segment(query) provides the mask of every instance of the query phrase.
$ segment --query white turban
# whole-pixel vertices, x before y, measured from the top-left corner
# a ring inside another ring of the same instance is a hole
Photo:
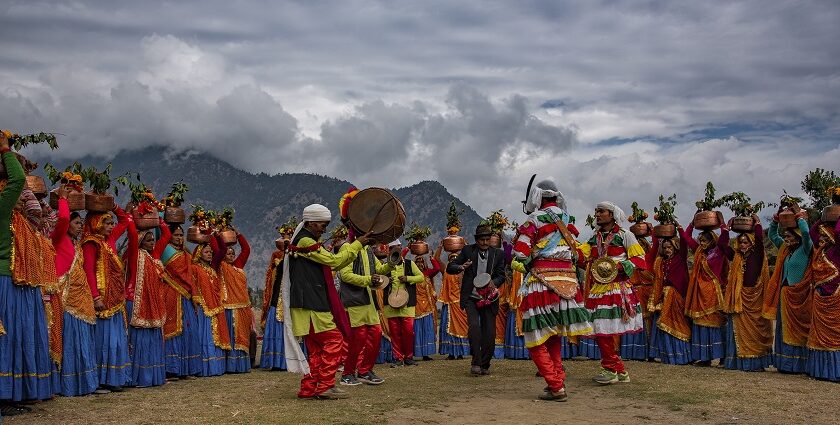
[[[626,215],[624,211],[614,203],[608,201],[604,201],[596,204],[596,209],[602,208],[611,211],[616,222],[617,223],[623,223],[626,219]]]
[[[551,198],[556,197],[558,207],[566,212],[566,206],[564,196],[557,188],[556,184],[550,180],[544,180],[531,187],[531,189],[526,200],[525,211],[529,215],[541,207],[543,198]]]
[[[388,244],[388,247],[399,246],[403,245],[399,239],[396,239]]]
[[[304,208],[302,216],[302,221],[317,222],[327,222],[331,221],[331,214],[330,210],[326,207],[322,205],[318,204],[312,204]]]

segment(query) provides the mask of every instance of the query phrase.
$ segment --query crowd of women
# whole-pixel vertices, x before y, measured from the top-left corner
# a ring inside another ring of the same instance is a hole
[[[133,218],[134,203],[110,212],[70,212],[67,187],[56,189],[57,211],[26,188],[24,170],[3,135],[0,150],[7,177],[0,180],[0,396],[4,415],[28,410],[20,402],[121,391],[126,387],[154,387],[173,379],[187,379],[251,371],[251,335],[255,325],[244,269],[250,252],[246,239],[237,233],[238,251],[218,234],[188,250],[183,226],[160,219],[157,229],[138,230]],[[730,239],[730,227],[721,221],[718,231],[678,227],[675,237],[637,238],[642,251],[628,276],[643,317],[644,331],[615,334],[612,348],[572,331],[561,336],[562,357],[600,358],[602,349],[615,350],[625,359],[677,364],[720,365],[728,369],[759,372],[772,365],[782,373],[802,373],[818,379],[840,381],[840,250],[837,245],[840,222],[809,222],[803,210],[790,227],[781,226],[775,216],[766,234],[759,217],[753,216],[753,228]],[[368,292],[376,308],[355,318],[348,304],[354,333],[381,326],[384,337],[372,346],[352,346],[343,356],[342,385],[382,383],[362,358],[396,367],[417,365],[416,358],[430,361],[435,353],[454,359],[470,356],[469,323],[460,295],[464,270],[445,266],[459,255],[451,251],[444,260],[439,246],[432,255],[411,256],[398,240],[373,249],[364,266],[369,287],[372,273],[393,273],[393,286],[413,285],[412,304],[403,308],[389,307],[382,287]],[[531,329],[527,308],[521,308],[530,271],[516,261],[514,245],[503,243],[507,284],[498,285],[499,314],[495,315],[495,358],[528,359],[531,352],[525,336]],[[286,370],[287,341],[283,329],[283,264],[292,228],[269,259],[260,325],[264,334],[260,366],[268,370]],[[589,290],[585,277],[589,263],[577,263],[577,278],[585,297]],[[765,237],[780,250],[771,269],[764,246]],[[623,212],[616,208],[609,211],[616,225],[621,225]],[[337,255],[345,242],[338,237],[329,248]],[[356,272],[362,280],[366,275],[349,265],[344,280]],[[438,292],[432,279],[442,274]],[[388,257],[399,251],[398,263]]]

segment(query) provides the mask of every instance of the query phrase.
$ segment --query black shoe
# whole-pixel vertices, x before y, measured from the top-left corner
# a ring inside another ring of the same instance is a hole
[[[422,360],[426,361],[430,361],[435,360],[432,357],[428,356],[423,356]]]
[[[390,366],[391,368],[395,368],[400,367],[404,365],[402,361],[394,361]]]
[[[360,385],[363,383],[357,379],[355,375],[351,374],[349,375],[343,375],[340,380],[339,382],[341,385],[352,386]]]
[[[0,413],[4,417],[6,417],[29,413],[33,410],[29,407],[17,404],[3,404],[0,408]]]
[[[481,375],[490,375],[490,373],[489,368],[481,368],[480,371]]]
[[[538,396],[538,400],[564,402],[568,399],[564,388],[556,392],[552,392],[549,390]]]
[[[472,366],[471,365],[470,374],[476,376],[482,375],[481,374],[481,370],[480,366],[474,366],[476,365]]]
[[[457,359],[460,360],[464,359],[464,356],[463,355],[459,355],[458,354]]]
[[[407,366],[417,366],[418,364],[416,361],[411,358],[406,358],[404,361],[404,365]]]
[[[542,377],[541,373],[538,370],[535,374],[535,377]]]
[[[384,380],[376,375],[373,371],[370,371],[365,374],[359,375],[358,380],[365,384],[372,385],[376,385],[383,384]]]
[[[457,358],[453,355],[448,355],[446,358],[446,360],[454,360]]]

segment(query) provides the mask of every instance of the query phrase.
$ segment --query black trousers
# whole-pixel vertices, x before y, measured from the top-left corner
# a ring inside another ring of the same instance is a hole
[[[475,301],[470,299],[463,303],[467,315],[468,325],[468,336],[470,344],[472,357],[472,364],[488,370],[495,348],[495,317],[498,310],[498,306],[497,302],[484,307],[478,308]]]

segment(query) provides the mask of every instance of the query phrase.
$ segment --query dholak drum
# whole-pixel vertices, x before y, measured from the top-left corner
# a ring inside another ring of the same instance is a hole
[[[357,235],[361,235],[371,232],[375,242],[386,244],[398,238],[403,233],[405,225],[405,211],[400,201],[390,192],[381,188],[368,188],[358,192],[353,198],[347,212],[349,224]]]

